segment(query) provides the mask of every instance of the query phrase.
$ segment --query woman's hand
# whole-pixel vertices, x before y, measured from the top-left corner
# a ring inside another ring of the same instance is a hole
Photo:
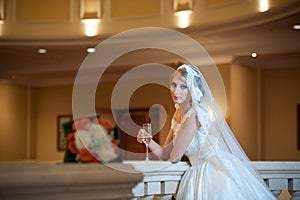
[[[143,129],[140,129],[138,132],[137,136],[137,140],[140,144],[141,143],[143,142],[143,138],[147,138],[145,137],[150,138],[148,137],[152,138],[152,135],[148,133]]]

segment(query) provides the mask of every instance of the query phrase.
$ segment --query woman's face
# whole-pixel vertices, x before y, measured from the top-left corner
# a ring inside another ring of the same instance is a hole
[[[176,73],[173,77],[171,81],[171,85],[170,88],[172,98],[174,102],[175,103],[182,104],[186,102],[189,102],[190,96],[188,88],[186,84],[185,78],[179,73]]]

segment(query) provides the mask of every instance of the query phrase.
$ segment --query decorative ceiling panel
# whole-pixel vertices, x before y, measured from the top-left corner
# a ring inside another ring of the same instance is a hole
[[[211,7],[220,6],[233,3],[241,1],[239,0],[205,0],[205,3],[207,7]]]
[[[120,18],[127,17],[134,17],[151,16],[160,15],[161,13],[161,0],[125,0],[127,1],[121,0],[111,0],[111,13],[112,17]]]
[[[71,0],[20,0],[16,0],[16,13],[15,13],[17,22],[18,21],[39,21],[37,22],[46,21],[66,21],[70,20],[71,12]]]

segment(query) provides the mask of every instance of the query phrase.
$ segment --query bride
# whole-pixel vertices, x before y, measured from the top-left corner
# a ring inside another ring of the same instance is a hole
[[[163,146],[161,146],[152,139],[148,146],[159,159],[179,162],[184,154],[189,158],[191,165],[182,178],[176,197],[179,200],[265,200],[277,199],[270,191],[260,176],[255,170],[250,161],[235,138],[232,132],[218,108],[210,90],[203,76],[197,67],[189,65],[182,64],[175,72],[171,78],[171,84],[170,89],[172,98],[175,104],[176,109],[173,116],[169,133]],[[137,136],[137,141],[142,143],[142,135],[148,134],[142,129],[140,129]]]

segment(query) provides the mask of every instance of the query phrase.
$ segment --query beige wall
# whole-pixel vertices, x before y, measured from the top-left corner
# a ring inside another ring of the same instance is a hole
[[[230,78],[230,109],[231,107],[230,124],[232,129],[236,137],[251,160],[300,160],[300,151],[297,147],[297,120],[296,105],[300,103],[300,68],[270,69],[261,70],[254,68],[232,64]]]
[[[260,70],[234,64],[225,64],[219,66],[227,95],[227,118],[236,137],[245,150],[248,156],[253,160],[299,160],[300,152],[297,148],[296,125],[296,104],[300,102],[300,93],[299,88],[300,82],[300,69],[270,69]],[[0,108],[2,113],[0,117],[0,160],[22,160],[26,159],[49,160],[62,160],[65,152],[57,151],[57,115],[72,114],[72,86],[31,88],[0,81]],[[134,93],[130,101],[130,108],[146,108],[155,103],[161,103],[169,114],[173,113],[173,106],[168,89],[158,86],[143,86]],[[99,85],[95,98],[96,110],[105,118],[113,122],[110,107],[110,96],[114,86],[115,82],[106,82]],[[164,142],[169,127],[170,115],[159,139]],[[119,102],[120,108],[124,106],[121,98]],[[130,83],[124,85],[124,87],[130,87]],[[29,136],[26,131],[30,132]]]
[[[72,95],[72,86],[63,86],[61,87],[49,87],[41,88],[37,89],[36,94],[36,120],[35,118],[36,126],[36,160],[62,160],[64,155],[64,151],[57,151],[57,115],[72,114],[72,103],[71,99]]]
[[[259,112],[258,102],[259,98],[258,93],[258,73],[257,69],[248,67],[241,66],[236,64],[232,64],[231,68],[230,79],[230,106],[231,110],[230,121],[231,127],[233,132],[243,148],[250,159],[255,160],[259,159],[260,154],[258,141],[259,137],[258,111]]]
[[[300,151],[297,147],[297,117],[296,108],[297,104],[300,104],[300,68],[289,68],[287,69],[266,69],[262,71],[262,88],[263,98],[262,105],[263,111],[262,132],[264,133],[263,154],[263,159],[268,160],[281,160],[285,161],[290,160],[300,160]]]
[[[0,112],[1,110],[0,119],[0,160],[22,160],[26,159],[27,145],[26,147],[27,139],[27,132],[28,116],[27,112],[28,104],[27,87],[22,86],[10,83],[0,80]]]
[[[220,64],[217,66],[219,70],[222,77],[225,89],[226,97],[226,104],[225,117],[226,119],[228,124],[230,124],[231,109],[230,106],[230,88],[231,90],[230,86],[231,68],[231,64]]]
[[[57,151],[56,147],[57,143],[57,115],[72,114],[72,86],[64,86],[62,87],[52,87],[38,88],[36,94],[37,104],[36,113],[37,116],[36,121],[37,133],[36,160],[62,160],[65,152]],[[130,103],[130,108],[146,108],[155,103],[161,103],[167,110],[167,112],[172,112],[173,107],[170,107],[171,100],[169,94],[169,90],[158,86],[146,86],[146,88],[142,87],[133,94]],[[106,82],[104,83],[100,83],[95,96],[95,107],[97,113],[114,124],[115,123],[110,108],[110,98],[115,82]],[[170,119],[168,119],[166,125],[163,129],[160,139],[162,141],[165,139]],[[124,104],[123,99],[120,99],[118,104],[120,109],[124,108]],[[132,84],[128,83],[123,85],[124,88],[130,88]]]

